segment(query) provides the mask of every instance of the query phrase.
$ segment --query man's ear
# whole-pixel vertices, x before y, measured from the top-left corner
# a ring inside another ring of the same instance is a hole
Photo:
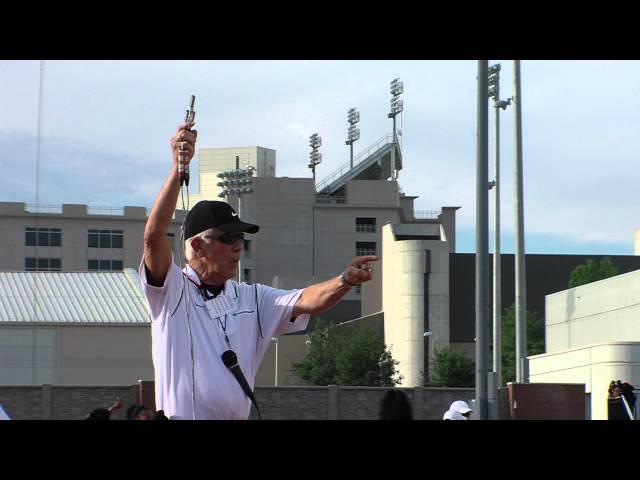
[[[191,240],[191,246],[196,256],[200,256],[200,252],[202,248],[203,241],[201,238],[197,237]]]

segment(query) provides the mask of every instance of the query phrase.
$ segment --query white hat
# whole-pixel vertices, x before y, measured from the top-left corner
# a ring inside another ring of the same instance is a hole
[[[458,412],[452,410],[448,410],[443,416],[443,420],[467,420],[467,418]]]
[[[460,400],[452,403],[449,410],[458,412],[463,415],[469,412],[473,412],[473,411],[465,401],[460,401]]]

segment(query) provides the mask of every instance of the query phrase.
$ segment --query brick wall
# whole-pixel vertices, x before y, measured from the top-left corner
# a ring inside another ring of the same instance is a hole
[[[262,418],[270,420],[374,420],[378,418],[379,404],[387,388],[371,387],[339,387],[335,386],[321,387],[310,386],[302,387],[257,387],[256,397],[261,409]],[[141,391],[149,391],[149,381],[140,385],[122,386],[0,386],[0,403],[12,419],[50,419],[59,420],[82,419],[94,408],[108,408],[119,396],[124,407],[112,417],[118,420],[126,418],[126,407],[139,401]],[[399,389],[406,393],[412,404],[415,419],[439,420],[454,400],[468,401],[476,395],[474,389],[447,388],[427,388],[418,387]],[[500,418],[508,418],[508,395],[505,388],[500,397]],[[257,419],[257,414],[252,407],[250,419]]]

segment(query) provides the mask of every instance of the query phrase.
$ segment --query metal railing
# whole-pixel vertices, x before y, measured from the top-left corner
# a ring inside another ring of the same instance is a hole
[[[415,219],[437,219],[438,217],[441,213],[441,211],[414,211],[413,214]]]
[[[385,145],[393,142],[393,135],[387,133],[353,158],[353,163],[354,167],[370,156],[375,151],[379,150]],[[316,191],[319,192],[348,171],[351,170],[351,162],[344,164],[344,165],[317,184],[316,185]]]
[[[95,206],[86,206],[88,215],[119,216],[125,216],[125,207]],[[63,205],[59,204],[58,205],[48,204],[35,204],[31,203],[25,205],[25,212],[34,213],[63,214]],[[148,216],[150,212],[150,208],[145,208],[146,215]],[[172,218],[175,218],[175,211],[174,214]]]
[[[88,206],[87,211],[88,215],[101,215],[120,216],[124,216],[124,207],[119,207],[97,206]]]
[[[62,205],[38,204],[26,204],[25,211],[29,213],[45,213],[62,214]]]

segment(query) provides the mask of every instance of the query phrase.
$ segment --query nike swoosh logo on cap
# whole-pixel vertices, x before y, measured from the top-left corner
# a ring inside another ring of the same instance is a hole
[[[232,212],[232,214],[231,215],[235,217],[239,216],[238,215],[236,212]]]

